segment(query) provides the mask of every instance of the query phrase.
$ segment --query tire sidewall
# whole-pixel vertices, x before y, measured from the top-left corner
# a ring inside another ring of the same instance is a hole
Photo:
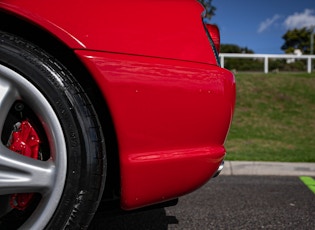
[[[46,227],[47,229],[82,228],[82,223],[89,222],[88,218],[82,221],[82,213],[77,212],[84,209],[85,205],[89,210],[92,203],[89,203],[89,199],[85,194],[90,190],[93,178],[90,178],[95,162],[87,150],[86,147],[88,140],[86,133],[88,128],[84,126],[84,109],[77,109],[78,103],[78,99],[74,97],[76,92],[72,92],[74,87],[78,87],[78,83],[73,82],[74,78],[62,65],[38,48],[27,43],[24,44],[24,49],[20,46],[13,44],[7,44],[7,52],[5,53],[0,49],[0,63],[17,72],[34,85],[45,97],[52,107],[59,121],[63,131],[66,144],[67,154],[67,174],[62,196],[56,209],[54,214]],[[104,187],[101,184],[100,188]]]

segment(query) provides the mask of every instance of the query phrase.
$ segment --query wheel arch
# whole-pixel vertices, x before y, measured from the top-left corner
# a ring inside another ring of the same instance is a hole
[[[54,57],[66,67],[73,75],[82,86],[90,99],[99,117],[101,117],[100,121],[105,138],[107,163],[107,175],[105,189],[103,198],[107,200],[118,194],[120,190],[120,168],[118,152],[118,147],[115,129],[109,108],[106,101],[101,91],[91,74],[80,60],[68,46],[59,39],[49,32],[29,22],[4,11],[0,11],[0,21],[5,22],[0,24],[0,30],[16,35],[25,39],[38,46]]]

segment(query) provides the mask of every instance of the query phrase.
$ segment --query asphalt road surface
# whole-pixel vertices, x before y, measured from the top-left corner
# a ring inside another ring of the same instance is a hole
[[[299,177],[271,176],[224,176],[222,175],[217,178],[213,179],[201,188],[193,193],[180,198],[179,203],[175,206],[138,213],[111,217],[104,217],[104,213],[98,212],[93,220],[89,229],[142,230],[186,230],[227,229],[304,229],[315,230],[315,194],[301,181]]]

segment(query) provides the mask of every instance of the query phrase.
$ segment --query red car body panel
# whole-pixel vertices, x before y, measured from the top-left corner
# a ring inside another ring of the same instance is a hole
[[[95,75],[98,83],[108,101],[110,109],[113,115],[119,142],[121,167],[122,199],[123,208],[130,208],[178,196],[193,190],[205,183],[216,171],[224,157],[225,153],[223,145],[233,112],[234,92],[234,78],[231,73],[216,66],[175,60],[169,60],[136,56],[86,51],[75,51]]]
[[[25,18],[52,32],[56,36],[66,43],[70,48],[77,49],[102,50],[103,51],[124,53],[184,60],[190,60],[199,62],[216,63],[214,56],[203,26],[201,16],[203,9],[201,5],[195,1],[187,0],[178,1],[174,0],[163,1],[157,0],[116,1],[82,0],[73,1],[53,0],[46,1],[36,0],[2,0],[0,6]],[[174,17],[178,14],[178,18]]]
[[[235,82],[233,74],[217,65],[217,60],[206,34],[201,15],[203,9],[199,3],[193,0],[173,1],[156,0],[118,1],[85,1],[81,0],[71,1],[51,0],[47,1],[33,0],[5,0],[0,2],[0,9],[38,26],[54,35],[75,52],[97,83],[109,107],[113,119],[118,141],[121,176],[121,204],[124,209],[132,209],[178,197],[199,187],[212,177],[217,170],[225,155],[224,142],[231,122],[235,99]]]

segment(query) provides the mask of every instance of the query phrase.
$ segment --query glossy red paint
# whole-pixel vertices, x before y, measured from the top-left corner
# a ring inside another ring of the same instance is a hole
[[[38,159],[39,144],[40,142],[39,138],[35,130],[28,121],[24,121],[18,126],[16,131],[12,132],[12,136],[10,142],[9,148],[13,151],[23,155],[31,158]]]
[[[71,1],[57,0],[1,0],[0,7],[18,15],[48,30],[63,41],[70,47],[74,49],[80,49],[99,50],[112,52],[125,53],[167,58],[209,63],[217,63],[210,46],[202,24],[202,20],[201,15],[203,11],[202,7],[198,2],[191,0],[181,0],[183,1],[171,0],[164,1],[156,0],[136,0],[132,1],[124,0],[117,1],[109,0],[92,0],[88,1],[84,0]]]
[[[84,51],[76,51],[95,77],[109,103],[110,109],[114,116],[115,127],[118,135],[121,165],[122,201],[123,207],[127,209],[166,199],[173,198],[193,190],[205,183],[214,173],[223,159],[225,152],[223,145],[230,123],[233,111],[235,91],[234,78],[231,73],[216,66],[182,61],[107,53]]]
[[[216,49],[219,54],[220,51],[220,32],[218,26],[217,26],[213,24],[206,24],[206,27],[215,45]]]
[[[118,140],[121,172],[121,203],[123,208],[128,209],[136,208],[174,198],[200,187],[216,172],[225,155],[224,142],[231,122],[235,99],[235,80],[233,74],[217,65],[217,60],[207,37],[201,17],[203,9],[197,1],[189,0],[178,1],[174,0],[163,1],[159,0],[112,1],[84,0],[69,1],[53,0],[2,0],[0,4],[0,9],[38,26],[54,35],[75,52],[99,86],[108,105],[113,118]]]

